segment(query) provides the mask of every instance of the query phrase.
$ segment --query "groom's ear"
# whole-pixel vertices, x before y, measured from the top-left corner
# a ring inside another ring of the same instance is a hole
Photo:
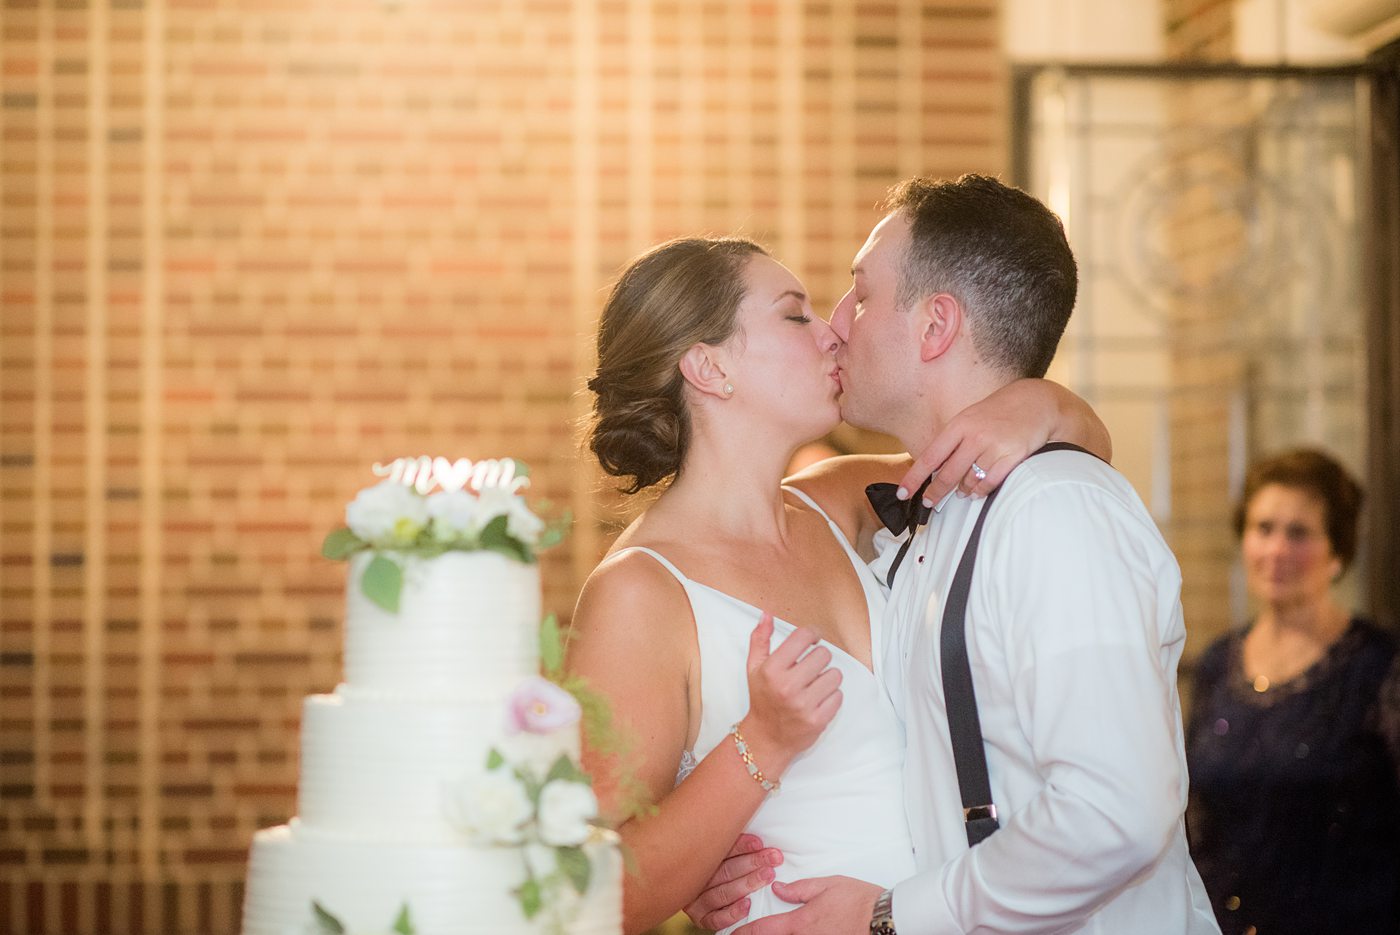
[[[959,301],[949,293],[936,293],[926,297],[915,306],[916,324],[919,330],[920,361],[929,362],[944,355],[952,346],[962,327],[964,318],[963,309]]]
[[[698,343],[687,350],[679,362],[679,368],[684,379],[694,390],[702,394],[722,398],[726,396],[724,389],[727,380],[720,349],[708,344]]]

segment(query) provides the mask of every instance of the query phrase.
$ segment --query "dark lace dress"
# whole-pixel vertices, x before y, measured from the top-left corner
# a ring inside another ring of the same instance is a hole
[[[1400,932],[1400,790],[1394,753],[1398,704],[1395,642],[1385,633],[1359,617],[1319,662],[1291,681],[1258,693],[1245,678],[1241,660],[1242,633],[1228,635],[1211,646],[1198,663],[1187,741],[1191,788],[1188,821],[1191,850],[1225,935],[1364,935]]]

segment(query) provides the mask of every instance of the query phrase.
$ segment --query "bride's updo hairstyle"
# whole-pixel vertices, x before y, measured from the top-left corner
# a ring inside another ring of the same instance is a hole
[[[631,263],[615,284],[601,314],[597,340],[597,372],[587,385],[595,395],[589,444],[603,469],[612,476],[634,478],[623,490],[630,495],[677,474],[686,455],[692,431],[679,364],[686,351],[698,343],[720,345],[737,332],[737,310],[745,294],[744,270],[751,256],[768,254],[757,244],[740,238],[677,239],[653,248]]]

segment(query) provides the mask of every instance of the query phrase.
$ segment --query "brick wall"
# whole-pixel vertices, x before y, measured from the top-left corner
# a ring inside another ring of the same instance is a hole
[[[1234,54],[1234,8],[1237,0],[1162,0],[1166,54],[1170,61],[1223,62],[1231,60]]]
[[[1188,628],[1188,656],[1194,657],[1232,622],[1230,573],[1237,549],[1227,521],[1233,506],[1231,426],[1244,381],[1246,360],[1234,333],[1243,310],[1230,306],[1229,296],[1217,302],[1179,301],[1170,309],[1170,346],[1171,518],[1167,534],[1184,573],[1182,595]],[[1218,257],[1237,255],[1245,230],[1234,210],[1203,189],[1187,189],[1176,198],[1168,228],[1169,248],[1185,279],[1207,282],[1217,275]],[[1163,4],[1168,57],[1181,62],[1227,62],[1234,52],[1231,0],[1168,0]],[[1184,82],[1169,103],[1172,121],[1189,133],[1204,113],[1228,126],[1231,114],[1244,113],[1241,84]]]
[[[576,451],[573,429],[600,294],[625,259],[657,240],[684,233],[740,231],[764,241],[805,278],[820,306],[835,300],[884,187],[904,175],[1002,170],[1005,163],[1005,88],[994,1],[598,0],[7,0],[0,12],[0,859],[0,933],[235,932],[246,844],[255,828],[285,820],[294,807],[299,699],[338,681],[343,568],[317,559],[318,544],[377,460],[402,454],[517,455],[535,467],[535,492],[581,518],[573,538],[544,561],[547,606],[564,613],[617,519],[594,471]]]

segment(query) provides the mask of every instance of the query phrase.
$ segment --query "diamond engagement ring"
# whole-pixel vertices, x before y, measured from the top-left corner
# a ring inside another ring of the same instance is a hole
[[[971,466],[971,472],[978,482],[983,481],[987,475],[986,471],[974,462]]]

